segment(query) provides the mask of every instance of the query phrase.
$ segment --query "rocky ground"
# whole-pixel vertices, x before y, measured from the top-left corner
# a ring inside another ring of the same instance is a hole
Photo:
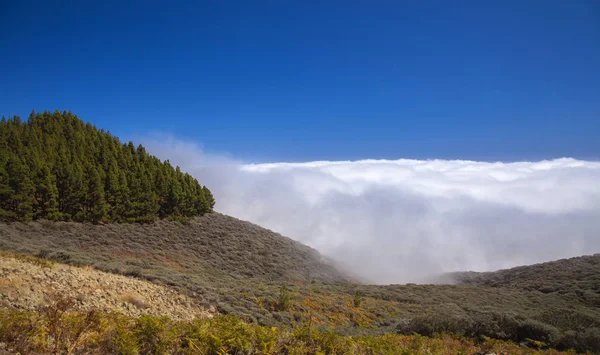
[[[86,311],[94,309],[109,312],[115,311],[126,315],[135,317],[145,314],[156,316],[168,316],[175,320],[191,320],[197,317],[212,317],[215,308],[205,309],[196,304],[192,299],[171,289],[134,278],[102,272],[89,267],[80,268],[51,262],[40,259],[15,255],[0,254],[0,308],[8,307],[33,310],[46,305],[54,299],[61,297],[73,300],[75,309]]]

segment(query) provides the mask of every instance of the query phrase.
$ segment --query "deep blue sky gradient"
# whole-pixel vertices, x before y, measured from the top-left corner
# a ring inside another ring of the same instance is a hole
[[[128,140],[154,132],[168,132],[179,138],[198,141],[209,151],[226,153],[250,161],[294,161],[375,158],[451,158],[485,160],[534,160],[568,156],[586,159],[600,159],[600,4],[597,0],[489,1],[309,1],[303,0],[114,2],[110,1],[7,1],[0,1],[0,115],[28,115],[31,110],[69,109],[81,117]]]

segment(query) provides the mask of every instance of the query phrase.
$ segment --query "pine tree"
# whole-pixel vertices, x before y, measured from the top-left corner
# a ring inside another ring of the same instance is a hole
[[[168,194],[166,204],[166,212],[167,216],[173,217],[177,218],[182,216],[180,209],[181,202],[183,198],[181,185],[177,179],[173,179],[169,181]]]
[[[189,174],[184,174],[186,175],[182,175],[182,179],[180,182],[181,186],[183,187],[181,196],[182,200],[180,203],[180,211],[182,216],[189,217],[196,215],[195,202],[196,197],[194,192],[193,179]]]
[[[156,217],[158,213],[159,208],[158,199],[157,195],[153,188],[151,178],[149,173],[145,172],[140,180],[140,184],[142,191],[140,198],[139,213],[138,222],[152,222]]]
[[[141,213],[141,198],[143,193],[142,188],[141,180],[144,178],[139,168],[136,167],[135,163],[131,163],[133,164],[130,169],[131,179],[128,179],[128,188],[129,192],[126,209],[124,216],[127,222],[136,222]]]
[[[76,161],[67,167],[67,172],[66,176],[67,182],[67,187],[65,195],[64,211],[67,218],[74,221],[81,222],[85,220],[86,213],[84,209],[87,192],[87,185],[84,180],[84,176],[83,169],[80,162]]]
[[[106,219],[108,210],[108,206],[105,200],[105,196],[104,185],[98,171],[94,166],[89,170],[88,177],[87,206],[88,214],[85,219],[96,223]]]
[[[120,182],[120,175],[118,172],[118,168],[116,160],[113,157],[108,164],[107,172],[105,182],[105,187],[106,201],[108,205],[108,220],[118,220],[116,213],[119,203],[119,196],[121,195],[122,189]]]
[[[202,188],[204,196],[208,204],[209,208],[203,212],[207,213],[211,211],[214,207],[215,205],[215,201],[214,197],[209,189],[205,186],[202,187]]]
[[[11,190],[11,202],[8,207],[14,214],[14,220],[27,222],[31,220],[33,216],[33,206],[35,202],[34,196],[35,188],[32,182],[29,174],[30,172],[28,166],[21,161],[18,157],[14,156],[9,158],[7,165],[7,172],[9,177],[8,184]]]
[[[113,221],[121,222],[125,222],[128,214],[128,210],[131,204],[129,197],[129,192],[126,174],[122,169],[119,173],[119,178],[118,187],[114,199],[116,203],[113,214]]]
[[[9,175],[5,167],[5,163],[0,166],[0,220],[10,221],[15,219],[15,214],[12,210],[12,203],[14,192],[9,183]]]
[[[25,221],[44,218],[54,220],[101,222],[153,222],[157,217],[185,220],[201,214],[211,212],[215,202],[212,194],[193,177],[147,153],[142,145],[136,147],[130,142],[123,144],[109,133],[81,120],[69,111],[40,113],[32,112],[26,123],[17,116],[0,119],[0,221]]]
[[[35,196],[38,204],[35,217],[38,218],[45,218],[51,220],[58,220],[60,216],[58,208],[58,189],[56,185],[55,176],[51,174],[51,171],[46,164],[38,172],[36,183],[36,192]]]

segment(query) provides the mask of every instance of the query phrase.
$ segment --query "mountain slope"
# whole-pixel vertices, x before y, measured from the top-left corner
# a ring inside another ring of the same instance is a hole
[[[85,312],[95,310],[115,312],[134,317],[144,314],[158,316],[166,315],[175,320],[192,320],[196,318],[212,317],[211,313],[195,304],[195,300],[168,288],[145,281],[99,271],[89,267],[81,268],[50,262],[44,259],[26,257],[16,254],[0,253],[0,305],[15,309],[36,310],[57,302],[68,302],[71,309]]]
[[[535,290],[545,293],[554,293],[580,301],[591,306],[600,307],[600,254],[590,255],[560,260],[496,271],[479,273],[475,272],[463,272],[448,274],[448,280],[460,284],[495,287],[503,287],[518,288],[526,290]]]
[[[315,250],[257,225],[217,213],[211,213],[194,219],[184,224],[162,220],[152,224],[112,224],[100,225],[42,221],[35,221],[28,224],[15,223],[9,224],[0,224],[0,248],[24,253],[41,255],[63,262],[79,265],[90,265],[105,270],[159,280],[167,284],[174,284],[191,287],[194,283],[256,280],[262,282],[287,282],[313,279],[326,283],[348,282],[347,278],[330,264]]]
[[[354,284],[312,249],[259,226],[217,213],[210,213],[184,224],[162,220],[149,224],[115,224],[97,225],[86,223],[36,221],[25,224],[20,223],[0,224],[0,248],[76,265],[90,265],[102,270],[141,278],[174,287],[204,308],[214,305],[219,312],[234,314],[247,321],[269,326],[302,326],[308,323],[319,329],[333,329],[342,334],[385,334],[391,332],[431,335],[441,332],[450,332],[469,337],[486,336],[519,342],[533,339],[561,349],[600,350],[600,308],[582,300],[557,292],[547,294],[519,287],[474,285],[399,285],[379,286]],[[588,268],[593,262],[573,263],[571,282],[587,286],[579,291],[594,292],[593,285],[585,283],[591,275]],[[529,267],[523,267],[520,274],[531,274]]]

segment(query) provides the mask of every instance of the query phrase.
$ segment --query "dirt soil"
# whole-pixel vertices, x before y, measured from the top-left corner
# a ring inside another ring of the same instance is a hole
[[[35,310],[47,305],[58,295],[73,300],[74,308],[82,311],[99,310],[106,312],[117,312],[134,317],[146,314],[157,316],[167,316],[176,320],[191,320],[197,317],[212,317],[215,309],[211,306],[208,310],[197,305],[194,300],[174,290],[148,282],[129,277],[107,273],[88,267],[83,268],[54,263],[36,262],[36,259],[29,259],[17,256],[0,255],[0,308],[10,307],[20,309]]]

